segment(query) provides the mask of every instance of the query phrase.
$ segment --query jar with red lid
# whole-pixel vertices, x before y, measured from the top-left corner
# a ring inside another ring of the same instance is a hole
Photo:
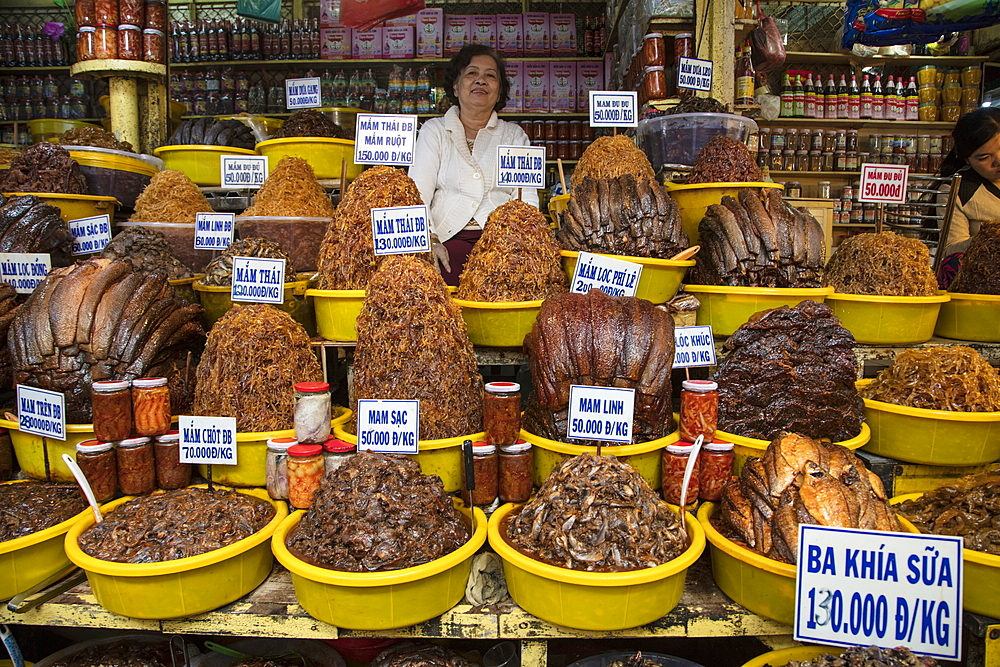
[[[145,0],[119,0],[119,24],[135,25],[140,28],[144,25],[145,19]]]
[[[471,492],[465,490],[466,486],[466,472],[464,464],[462,468],[462,483],[463,487],[462,496],[467,505],[490,506],[497,500],[499,479],[499,461],[496,446],[483,441],[473,443],[473,460],[474,488]]]
[[[499,458],[499,497],[502,502],[525,502],[530,499],[533,483],[533,449],[531,443],[519,439],[515,444],[501,446]]]
[[[666,59],[664,41],[664,36],[660,33],[650,33],[644,36],[642,49],[644,65],[646,66],[657,65],[662,66],[666,65]]]
[[[308,509],[311,505],[315,494],[324,476],[323,446],[317,445],[296,444],[288,448],[287,468],[288,484],[288,499],[290,504],[297,509]]]
[[[137,25],[123,24],[118,26],[117,38],[118,40],[118,58],[125,60],[140,60],[142,57],[142,35],[141,30]]]
[[[680,399],[680,439],[691,442],[695,441],[699,435],[710,441],[714,436],[717,424],[718,414],[718,385],[715,381],[703,380],[685,380],[682,384],[682,389]]]
[[[132,409],[135,432],[139,435],[146,436],[153,436],[165,434],[171,430],[171,417],[170,394],[166,378],[159,377],[137,379],[132,381]]]
[[[104,502],[113,498],[117,491],[117,468],[115,451],[111,442],[102,442],[98,440],[88,440],[76,444],[76,462],[91,486],[97,502]]]
[[[132,400],[129,381],[101,381],[93,382],[91,388],[92,418],[95,436],[98,441],[107,442],[118,441],[128,438],[132,431]]]
[[[265,460],[265,470],[266,488],[269,496],[273,499],[286,500],[288,496],[288,473],[287,469],[288,449],[298,443],[295,438],[285,437],[268,439]]]
[[[78,29],[76,46],[77,60],[79,62],[96,59],[96,27],[90,26],[83,26]]]
[[[143,26],[146,29],[154,29],[162,32],[166,32],[167,20],[166,4],[159,0],[146,0],[145,5],[145,18]]]
[[[721,499],[722,492],[733,473],[734,456],[734,443],[714,441],[703,445],[698,461],[699,483],[698,497],[702,500],[716,502]]]
[[[169,490],[183,488],[191,484],[192,464],[180,462],[180,435],[178,431],[172,431],[156,437],[154,448],[154,456],[156,471],[156,482],[159,489]]]
[[[330,438],[323,444],[324,452],[324,474],[328,478],[358,452],[355,445],[337,438]]]
[[[94,26],[96,23],[95,0],[75,0],[74,5],[74,10],[75,22],[78,29],[84,26]]]
[[[162,31],[155,29],[143,29],[143,41],[142,60],[146,62],[161,63],[165,63],[166,60],[164,47],[165,43],[165,37]]]
[[[301,444],[323,444],[330,438],[331,430],[331,418],[332,412],[330,386],[325,382],[301,382],[294,385],[295,394],[294,421],[295,436]]]
[[[661,456],[662,476],[662,493],[664,501],[676,505],[680,505],[683,482],[685,471],[694,448],[690,443],[682,445],[669,445],[664,448]],[[687,499],[689,507],[697,502],[699,491],[699,471],[696,463],[688,486]]]
[[[156,488],[156,479],[153,447],[148,437],[136,437],[120,441],[116,449],[116,458],[118,482],[118,486],[123,494],[132,496],[148,494]]]
[[[116,59],[118,56],[118,48],[117,27],[110,25],[99,25],[95,27],[94,40],[94,59]]]
[[[120,23],[118,8],[118,0],[94,0],[94,25],[101,25],[113,27]]]

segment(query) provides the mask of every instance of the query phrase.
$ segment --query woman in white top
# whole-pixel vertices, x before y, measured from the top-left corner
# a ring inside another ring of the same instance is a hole
[[[527,146],[531,142],[519,126],[499,119],[496,113],[507,104],[510,85],[507,78],[503,59],[491,48],[481,45],[465,46],[450,62],[445,75],[445,92],[453,104],[443,117],[428,120],[419,131],[414,152],[414,161],[409,173],[428,208],[432,234],[432,249],[447,284],[457,285],[464,264],[490,213],[498,206],[518,196],[517,188],[496,188],[497,145]],[[537,190],[522,189],[521,198],[526,202],[538,207]]]

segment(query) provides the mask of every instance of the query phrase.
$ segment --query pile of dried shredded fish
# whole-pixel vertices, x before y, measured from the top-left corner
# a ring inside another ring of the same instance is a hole
[[[40,193],[89,194],[86,180],[78,163],[72,159],[66,149],[53,143],[43,141],[32,145],[16,156],[8,169],[0,171],[0,192],[33,192]]]
[[[823,280],[823,286],[833,286],[838,293],[889,296],[935,296],[937,289],[937,281],[931,267],[931,261],[927,246],[918,240],[901,236],[889,231],[878,233],[865,233],[849,237],[843,240],[827,263]]]
[[[972,412],[1000,412],[1000,373],[972,347],[953,345],[905,350],[896,356],[892,364],[880,373],[875,380],[859,392],[863,398],[917,408],[937,410]]]
[[[233,257],[256,257],[282,259],[286,260],[285,269],[285,278],[286,282],[293,280],[296,273],[295,267],[292,263],[290,256],[284,251],[278,243],[263,238],[255,237],[235,241],[217,256],[211,260],[205,269],[205,275],[201,280],[202,284],[212,286],[227,286],[232,285]]]
[[[404,643],[391,647],[380,653],[372,663],[370,667],[475,667],[476,663],[471,662],[456,650],[433,644],[414,646],[408,643]]]
[[[357,399],[393,399],[402,396],[420,400],[419,436],[421,440],[441,439],[476,433],[482,430],[483,382],[460,309],[453,301],[439,272],[428,263],[410,255],[392,255],[383,261],[368,285],[365,301],[356,322],[358,338],[354,358],[352,408],[357,414]]]
[[[197,380],[193,410],[197,415],[236,417],[239,432],[256,432],[292,429],[294,410],[294,385],[299,382],[323,381],[322,370],[310,347],[308,335],[302,326],[286,313],[266,304],[236,304],[211,329],[205,349],[197,369]]]
[[[1000,219],[982,223],[978,231],[972,237],[961,261],[961,266],[954,280],[948,288],[950,292],[963,293],[1000,295]]]
[[[322,112],[311,109],[296,111],[285,121],[282,127],[270,138],[311,137],[320,137],[344,139],[354,139],[344,129],[326,116]]]
[[[686,549],[687,538],[677,515],[650,487],[635,469],[615,457],[584,454],[563,461],[548,477],[534,498],[510,519],[507,536],[518,549],[533,558],[549,564],[571,569],[602,572],[617,572],[659,566],[675,558]]]
[[[43,530],[74,517],[88,507],[76,484],[55,484],[32,481],[7,484],[0,484],[0,543]]]
[[[624,135],[605,136],[597,137],[585,150],[581,156],[571,178],[571,186],[574,191],[586,176],[598,179],[611,179],[627,174],[631,175],[635,178],[645,180],[653,179],[655,175],[649,160],[643,152],[637,147],[632,139]]]
[[[785,667],[937,667],[938,662],[930,657],[918,656],[905,647],[888,649],[871,646],[863,648],[855,646],[849,648],[843,653],[839,655],[827,653],[807,661],[789,661]]]
[[[195,224],[197,212],[212,212],[213,209],[199,189],[183,172],[175,170],[164,170],[156,173],[137,198],[134,211],[129,220],[133,222],[161,222]]]
[[[82,146],[103,148],[135,153],[134,148],[130,142],[118,140],[113,134],[95,126],[88,126],[67,130],[56,142],[64,146]]]
[[[495,209],[489,216],[480,239],[475,244],[461,275],[456,297],[465,300],[491,302],[512,302],[544,299],[567,289],[567,279],[562,267],[559,248],[545,218],[537,208],[518,200],[511,200]]]
[[[286,156],[281,160],[256,194],[253,205],[246,209],[240,216],[272,216],[333,217],[335,209],[325,191],[316,178],[313,170],[307,161],[301,158]]]
[[[176,662],[171,658],[168,640],[164,638],[161,642],[139,642],[134,640],[121,640],[89,646],[70,656],[61,659],[50,666],[53,667],[172,667]]]
[[[319,277],[317,289],[365,289],[377,268],[385,257],[374,255],[371,215],[372,208],[420,205],[424,203],[415,184],[402,169],[385,166],[377,166],[363,172],[352,181],[336,210],[333,220],[323,240],[318,261]],[[429,252],[421,255],[429,261]]]
[[[915,499],[907,500],[895,506],[896,510],[925,533],[941,535],[955,535],[962,536],[965,548],[1000,556],[1000,472],[990,471],[951,481]]]
[[[170,280],[188,279],[193,275],[189,268],[182,264],[172,253],[172,245],[159,230],[142,227],[128,227],[114,236],[101,252],[101,256],[110,260],[127,258],[137,270],[150,271],[160,270],[167,275]]]
[[[715,136],[702,148],[686,181],[687,184],[728,182],[760,182],[762,177],[760,169],[746,145],[725,135]]]

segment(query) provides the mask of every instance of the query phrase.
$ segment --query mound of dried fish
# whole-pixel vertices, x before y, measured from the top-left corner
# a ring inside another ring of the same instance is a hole
[[[669,258],[689,246],[689,240],[682,228],[678,205],[654,178],[635,178],[630,173],[614,178],[584,178],[573,189],[567,210],[563,212],[557,237],[563,249],[642,257]]]
[[[50,253],[56,255],[52,260],[55,265],[64,265],[70,256],[74,239],[58,208],[45,203],[35,195],[5,197],[0,194],[0,252],[27,253]]]
[[[212,490],[201,488],[185,488],[133,499],[114,509],[103,520],[84,531],[79,538],[79,546],[85,553],[100,560],[123,563],[154,563],[195,556],[228,546],[261,530],[276,514],[271,502],[231,490]]]
[[[73,194],[88,194],[86,180],[77,162],[71,158],[67,150],[55,144],[43,141],[28,147],[13,160],[9,168],[0,172],[0,192],[27,192]]]
[[[335,209],[325,191],[316,178],[313,170],[307,161],[301,158],[286,156],[281,159],[255,196],[253,205],[245,210],[240,216],[294,216],[331,218],[334,214]]]
[[[262,432],[292,428],[294,412],[294,385],[299,382],[323,381],[322,369],[311,349],[305,329],[288,314],[268,304],[236,304],[214,324],[209,334],[205,350],[198,367],[193,410],[196,415],[236,417],[239,432]]]
[[[207,117],[182,121],[164,145],[202,145],[225,146],[253,150],[256,143],[255,135],[250,127],[239,120],[231,119],[218,119]]]
[[[587,294],[563,293],[545,300],[531,331],[525,338],[524,347],[529,357],[535,392],[529,397],[524,417],[524,427],[530,432],[555,440],[566,440],[570,385],[586,385],[635,388],[635,403],[632,429],[634,442],[643,442],[664,436],[672,430],[670,371],[674,353],[673,323],[669,314],[645,300],[629,297],[612,297],[599,290],[592,290]],[[573,441],[577,444],[597,444],[590,441]]]
[[[992,471],[964,477],[947,483],[914,499],[905,501],[895,506],[896,510],[924,533],[962,536],[965,548],[1000,556],[1000,472]]]
[[[441,646],[429,644],[420,646],[415,646],[408,644],[403,644],[391,647],[380,653],[372,663],[370,667],[474,667],[475,663],[470,662],[460,652]]]
[[[248,238],[235,241],[218,255],[209,262],[205,269],[205,276],[200,279],[202,284],[212,286],[227,286],[232,285],[233,257],[261,257],[281,259],[285,259],[285,280],[290,282],[297,273],[290,257],[281,247],[278,243],[264,238]]]
[[[471,534],[461,514],[456,510],[439,477],[421,474],[419,463],[413,458],[403,455],[390,455],[362,451],[352,457],[323,481],[310,510],[287,540],[288,547],[312,563],[335,570],[358,572],[390,571],[424,564],[454,551],[467,542]]]
[[[807,661],[789,661],[785,667],[937,667],[938,662],[932,658],[916,655],[904,647],[887,649],[871,646],[864,648],[855,646],[847,649],[844,653],[837,655],[827,653]]]
[[[765,188],[763,198],[750,188],[739,190],[738,199],[728,196],[723,197],[722,203],[710,205],[699,225],[699,242],[702,248],[689,278],[692,284],[762,287],[781,287],[815,288],[821,285],[825,253],[822,229],[816,220],[804,209],[792,207],[785,202],[776,188]]]
[[[198,353],[204,337],[199,320],[202,308],[178,298],[164,273],[135,271],[127,260],[111,260],[99,258],[51,271],[18,311],[9,329],[8,344],[16,382],[64,393],[68,423],[91,423],[90,385],[95,380],[128,380],[148,376],[161,376],[170,379],[174,412],[178,414],[185,405],[183,398],[188,390],[188,365],[190,352]]]
[[[192,277],[192,272],[173,255],[171,244],[162,233],[154,229],[142,227],[129,227],[114,236],[101,253],[102,257],[112,260],[127,258],[137,270],[150,272],[157,271],[165,273],[169,280],[178,280]]]
[[[713,137],[701,150],[686,181],[687,184],[712,183],[761,182],[762,175],[754,157],[745,144],[720,133]]]
[[[823,280],[823,286],[833,286],[838,293],[890,296],[935,296],[937,289],[937,281],[931,267],[930,255],[926,245],[916,239],[900,236],[890,231],[878,233],[865,233],[843,239],[827,264]]]
[[[676,105],[666,110],[663,115],[671,115],[691,113],[730,113],[726,106],[714,98],[710,97],[696,97],[692,96],[684,98]]]
[[[949,287],[949,292],[1000,295],[1000,219],[982,223],[978,231],[973,235],[963,256],[961,266],[957,275]]]
[[[899,523],[888,503],[884,488],[879,478],[865,467],[863,462],[845,447],[791,433],[783,433],[772,441],[761,458],[751,457],[743,467],[738,482],[732,481],[724,488],[721,503],[721,520],[736,537],[754,550],[770,558],[790,563],[796,563],[798,550],[798,527],[799,523],[871,530],[899,531]]]
[[[480,239],[476,242],[461,275],[456,297],[464,300],[494,302],[512,302],[544,299],[567,289],[566,275],[563,270],[558,246],[544,217],[536,207],[518,200],[511,200],[495,209],[489,216]]]
[[[637,180],[647,181],[654,178],[654,172],[648,158],[635,144],[633,140],[622,134],[611,136],[607,135],[599,137],[587,146],[580,158],[571,178],[571,189],[576,190],[586,177],[597,179],[614,179],[626,174],[633,176]]]
[[[30,481],[8,484],[0,484],[0,543],[37,532],[54,526],[75,516],[87,508],[87,503],[76,485],[64,484],[55,484]]]
[[[792,308],[786,306],[756,314],[727,340],[723,348],[729,353],[720,364],[713,379],[719,383],[718,429],[746,437],[770,440],[783,431],[791,431],[811,437],[842,441],[859,435],[865,407],[856,390],[857,362],[853,352],[854,339],[828,306],[807,300]]]
[[[374,255],[371,216],[371,208],[419,205],[423,203],[415,184],[402,169],[385,166],[376,166],[361,173],[348,187],[336,210],[335,214],[323,240],[318,261],[319,277],[317,289],[365,289],[384,257]],[[429,252],[419,255],[429,261]]]
[[[273,135],[271,139],[295,137],[319,137],[343,139],[354,139],[342,127],[331,120],[321,112],[311,109],[296,111],[286,120],[281,129]]]
[[[53,663],[51,667],[172,667],[176,662],[170,658],[169,642],[165,639],[161,642],[138,642],[134,640],[122,640],[90,646],[72,655]]]
[[[659,566],[675,558],[686,548],[687,538],[677,515],[649,486],[635,469],[614,457],[585,454],[564,460],[548,477],[534,498],[510,519],[507,535],[513,544],[528,555],[549,564],[572,569],[601,572],[617,572]]]
[[[428,263],[410,255],[392,255],[383,261],[368,285],[365,301],[356,322],[358,337],[354,358],[352,408],[356,412],[357,399],[390,399],[402,396],[420,400],[419,438],[423,440],[447,438],[476,433],[482,429],[483,383],[460,309],[450,297],[440,273]]]
[[[68,130],[59,138],[57,143],[64,146],[80,146],[104,148],[126,152],[135,153],[134,148],[130,142],[118,140],[113,134],[95,126],[87,126]]]
[[[898,354],[891,365],[880,373],[874,381],[859,392],[863,398],[923,409],[971,412],[1000,412],[1000,373],[973,348],[955,345],[946,345],[917,349],[908,349]]]
[[[149,183],[139,195],[136,200],[133,214],[128,218],[132,222],[166,222],[184,224],[195,224],[197,212],[212,212],[213,208],[197,186],[183,172],[176,170],[162,170],[153,175]]]

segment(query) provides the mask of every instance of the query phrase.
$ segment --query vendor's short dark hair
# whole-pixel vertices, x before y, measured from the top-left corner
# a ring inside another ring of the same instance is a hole
[[[498,112],[505,107],[509,99],[510,83],[507,77],[505,62],[496,50],[481,44],[477,45],[468,45],[462,48],[457,55],[452,58],[447,67],[444,75],[445,93],[449,100],[455,105],[459,105],[459,101],[454,91],[454,85],[474,57],[482,55],[491,57],[496,63],[498,72],[500,88],[498,100],[493,109]]]

